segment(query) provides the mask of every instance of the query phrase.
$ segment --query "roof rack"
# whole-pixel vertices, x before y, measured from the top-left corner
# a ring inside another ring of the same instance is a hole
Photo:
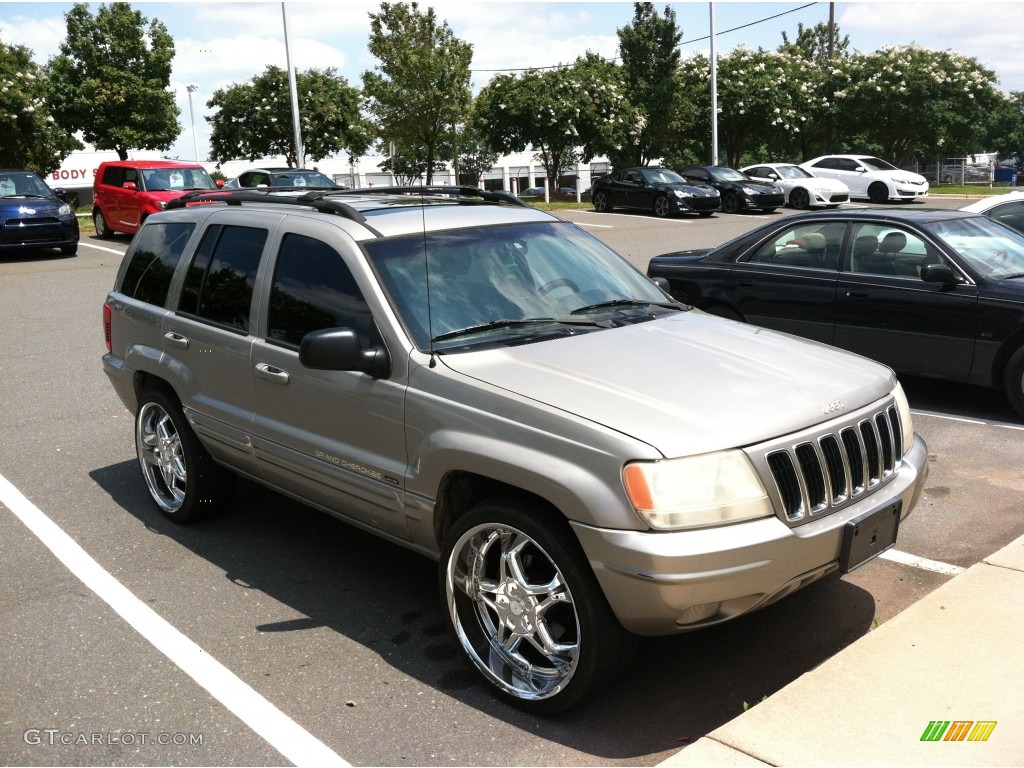
[[[419,186],[391,186],[347,189],[331,190],[330,195],[392,195],[423,196],[428,195],[454,198],[461,202],[472,202],[462,198],[474,198],[481,199],[486,202],[511,204],[520,207],[531,207],[529,203],[507,192],[494,192],[470,186],[423,185]]]
[[[299,196],[292,196],[272,194],[270,188],[266,191],[242,190],[194,190],[167,202],[166,209],[184,208],[190,205],[218,203],[240,206],[245,202],[251,202],[267,204],[298,205],[311,207],[321,212],[339,215],[359,223],[365,223],[366,220],[362,213],[342,201],[328,198],[337,190],[318,189]],[[273,190],[280,191],[281,187]]]

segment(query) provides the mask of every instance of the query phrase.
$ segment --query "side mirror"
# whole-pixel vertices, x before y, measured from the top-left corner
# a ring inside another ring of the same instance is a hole
[[[367,350],[363,349],[355,331],[349,328],[331,328],[311,332],[305,335],[300,343],[299,358],[301,364],[308,368],[322,370],[358,371],[367,373],[375,378],[385,378],[390,375],[391,369],[390,357],[385,347],[381,346]]]
[[[926,282],[933,282],[948,285],[952,285],[960,282],[949,266],[945,264],[926,264],[921,269],[920,275],[922,280]]]
[[[225,184],[225,180],[221,179],[215,179],[215,184],[218,189],[223,188]]]

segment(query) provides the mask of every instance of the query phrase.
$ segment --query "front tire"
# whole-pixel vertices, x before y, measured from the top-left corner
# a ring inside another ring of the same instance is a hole
[[[1024,417],[1024,346],[1013,354],[1007,364],[1004,376],[1004,390],[1011,405],[1018,415]]]
[[[665,195],[660,195],[655,198],[653,205],[653,212],[656,217],[663,218],[667,217],[671,211],[670,201]]]
[[[601,191],[593,194],[592,201],[594,209],[598,212],[609,212],[612,210],[612,206],[610,198],[606,192]]]
[[[467,657],[498,697],[518,708],[537,714],[551,714],[566,710],[606,686],[631,658],[635,639],[617,622],[575,537],[564,519],[527,506],[531,503],[510,496],[484,500],[456,522],[444,540],[440,568],[441,592],[453,632]]]
[[[136,416],[136,449],[141,470],[151,496],[166,518],[178,523],[190,522],[218,511],[229,500],[234,488],[234,475],[215,463],[193,432],[176,400],[162,390],[154,389],[143,393]]]
[[[870,201],[875,204],[883,204],[887,202],[889,197],[887,186],[881,182],[874,182],[869,186],[868,193]]]
[[[802,210],[808,208],[810,204],[810,197],[808,192],[801,188],[796,188],[791,191],[789,200],[791,207],[798,210]]]
[[[728,192],[722,195],[722,208],[723,212],[733,214],[738,212],[740,208],[740,200],[738,195],[733,192]]]

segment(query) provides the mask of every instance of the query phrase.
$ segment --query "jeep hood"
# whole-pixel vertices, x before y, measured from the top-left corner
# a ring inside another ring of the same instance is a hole
[[[669,458],[758,443],[825,420],[825,407],[843,406],[832,416],[864,406],[891,392],[896,378],[888,368],[862,357],[804,339],[692,311],[637,324],[536,343],[443,355],[443,362],[454,371],[624,433],[650,445]]]

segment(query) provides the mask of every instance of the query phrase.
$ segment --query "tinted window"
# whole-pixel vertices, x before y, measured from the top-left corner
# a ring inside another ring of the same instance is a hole
[[[194,223],[171,223],[167,224],[152,224],[142,228],[135,238],[133,254],[126,270],[119,290],[126,295],[154,305],[165,306],[170,283],[186,244],[195,227]]]
[[[246,227],[217,225],[209,228],[205,234],[188,272],[179,307],[180,311],[247,333],[254,280],[268,232],[263,229]]]
[[[327,328],[344,327],[355,329],[365,348],[371,346],[372,319],[369,309],[347,265],[335,250],[321,241],[300,235],[288,234],[284,239],[277,259],[271,291],[268,330],[268,339],[297,347],[308,332]]]
[[[101,183],[106,185],[115,186],[121,186],[124,180],[124,168],[119,166],[108,166],[104,171]]]

